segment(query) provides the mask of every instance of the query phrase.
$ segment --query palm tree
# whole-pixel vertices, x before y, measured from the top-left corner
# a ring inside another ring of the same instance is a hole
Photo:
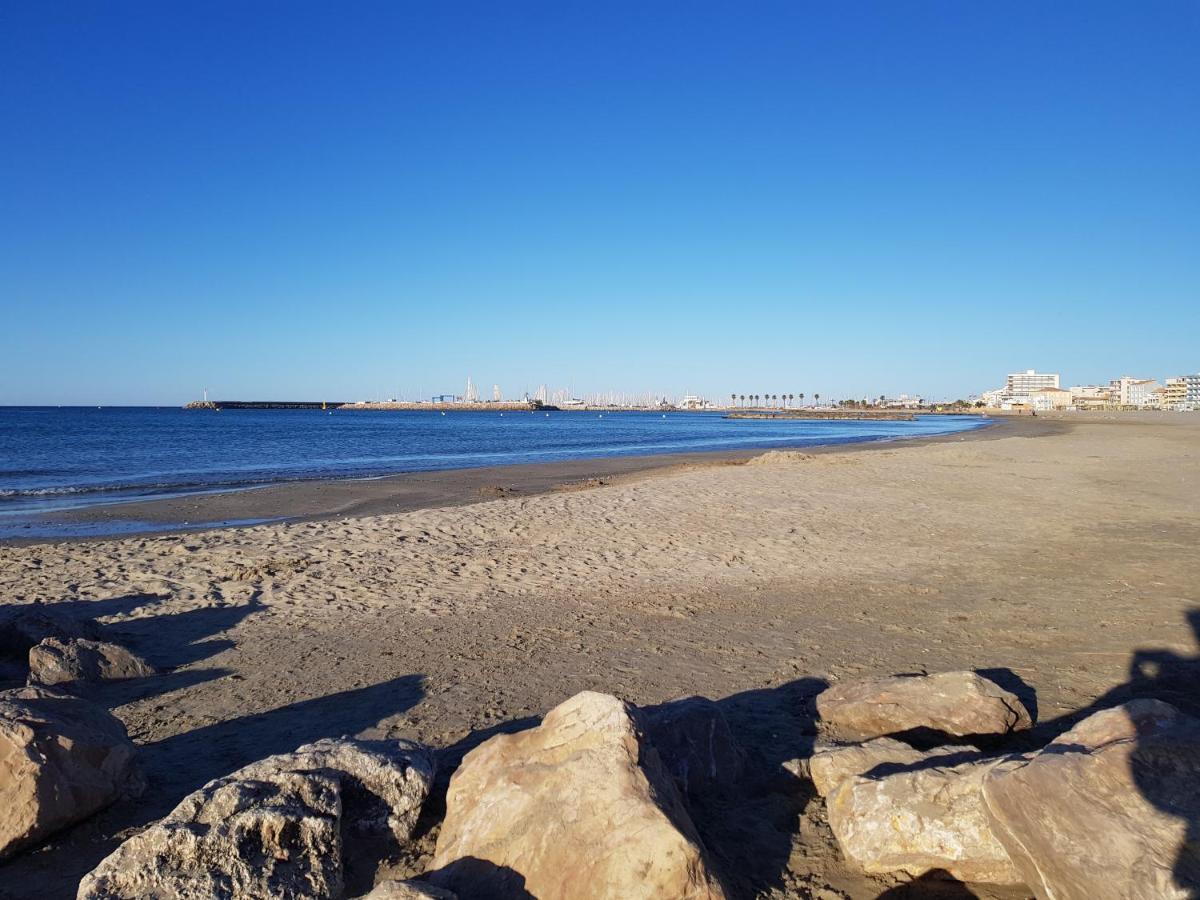
[[[777,406],[779,397],[778,394],[774,394],[773,397],[773,401]]]
[[[802,406],[805,398],[805,395],[802,391],[798,396]]]
[[[746,399],[746,395],[741,393],[740,397],[741,405],[744,406],[745,404]]]
[[[794,401],[795,395],[790,393],[787,395],[788,399],[788,403],[789,405]]]
[[[814,393],[814,403],[819,406],[820,394],[818,393]]]

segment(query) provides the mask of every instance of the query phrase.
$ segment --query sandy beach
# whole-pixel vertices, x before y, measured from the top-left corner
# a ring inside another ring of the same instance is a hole
[[[757,766],[756,787],[737,804],[713,810],[697,824],[736,897],[877,897],[898,882],[860,875],[842,860],[812,790],[781,771],[812,732],[811,698],[830,682],[863,675],[966,669],[990,670],[1026,692],[1042,723],[1030,741],[1042,740],[1100,699],[1175,687],[1141,663],[1188,662],[1198,650],[1187,616],[1200,607],[1200,415],[1133,415],[1018,419],[950,439],[714,458],[548,468],[301,487],[205,497],[197,519],[301,514],[298,522],[123,539],[0,545],[0,603],[65,603],[170,672],[95,689],[137,741],[150,784],[141,800],[126,801],[0,866],[0,898],[73,897],[79,878],[119,843],[205,781],[261,757],[325,736],[407,737],[442,748],[442,787],[461,754],[497,730],[520,728],[576,691],[598,689],[643,705],[696,693],[718,700]],[[432,850],[436,825],[426,824],[417,851],[396,874],[419,874]],[[949,888],[943,896],[1022,897],[1020,890]]]

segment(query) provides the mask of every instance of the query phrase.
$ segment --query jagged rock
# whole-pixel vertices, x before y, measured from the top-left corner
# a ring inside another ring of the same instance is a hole
[[[384,881],[378,885],[360,900],[457,900],[457,895],[448,890],[436,887],[428,883],[417,881]]]
[[[341,898],[344,890],[343,867],[349,846],[369,837],[384,837],[397,844],[408,840],[434,777],[433,755],[425,748],[407,741],[355,741],[343,739],[320,741],[252,764],[228,776],[212,781],[186,798],[165,818],[123,844],[80,882],[78,900],[130,900],[147,897],[193,900],[216,897],[240,900]]]
[[[640,728],[633,708],[609,695],[584,691],[549,712],[539,727],[521,733],[495,736],[468,754],[448,786],[446,817],[441,828],[429,880],[467,897],[519,898],[531,895],[543,900],[582,900],[586,898],[681,898],[713,900],[725,896],[707,863],[705,850],[670,775]]]
[[[1042,900],[1131,900],[1195,897],[1200,875],[1200,720],[1179,713],[1174,707],[1156,700],[1138,700],[1091,715],[1031,759],[998,765],[983,781],[983,798],[992,827],[1028,884]]]
[[[39,604],[19,606],[6,609],[0,608],[0,654],[24,659],[30,650],[46,638],[65,640],[94,637],[95,627],[91,620],[81,621],[63,611],[57,610],[53,604]]]
[[[871,774],[876,776],[940,756],[952,756],[963,752],[961,747],[941,747],[928,751],[920,751],[905,743],[891,738],[879,738],[859,744],[846,744],[817,741],[811,757],[790,769],[806,775],[812,780],[820,796],[826,797],[843,782],[852,777]]]
[[[1031,716],[1017,696],[974,672],[948,672],[931,675],[890,677],[851,681],[834,685],[817,696],[816,705],[822,723],[826,729],[841,740],[858,741],[908,732],[924,732],[957,737],[1004,734],[1032,727]]]
[[[139,783],[131,765],[136,751],[122,723],[104,709],[89,702],[45,688],[29,687],[0,692],[0,858],[37,842],[53,832],[82,819],[109,805],[126,790],[136,790]]]
[[[660,758],[684,794],[693,797],[729,790],[743,776],[744,756],[717,704],[703,697],[689,697],[638,710],[647,736],[659,754]]]
[[[1023,879],[992,830],[984,809],[980,785],[988,772],[1002,760],[981,757],[977,752],[960,750],[954,757],[936,752],[891,774],[854,776],[842,782],[827,798],[828,821],[845,855],[869,874],[904,872],[915,877],[940,869],[963,881],[1019,885]]]
[[[48,637],[29,650],[29,684],[55,685],[77,681],[100,681],[142,677],[157,674],[153,666],[120,645],[83,639],[64,639]]]

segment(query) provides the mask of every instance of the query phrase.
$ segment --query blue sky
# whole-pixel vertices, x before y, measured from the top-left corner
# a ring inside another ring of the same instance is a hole
[[[0,10],[0,403],[183,403],[205,388],[221,398],[342,399],[461,390],[467,375],[512,394],[544,382],[583,391],[818,392],[827,397],[902,392],[957,396],[999,385],[1005,372],[1030,367],[1061,371],[1068,382],[1200,371],[1200,3],[1180,2],[473,3],[115,2],[6,3]]]

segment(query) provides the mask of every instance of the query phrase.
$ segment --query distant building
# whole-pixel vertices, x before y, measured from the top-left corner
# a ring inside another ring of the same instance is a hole
[[[1200,410],[1200,374],[1178,376],[1185,382],[1186,388],[1186,398],[1185,402],[1189,409]]]
[[[1072,407],[1081,410],[1093,410],[1106,408],[1112,404],[1112,392],[1110,388],[1097,385],[1084,385],[1082,386],[1072,386],[1070,390]]]
[[[1110,388],[1115,404],[1121,407],[1144,408],[1150,407],[1155,399],[1154,390],[1161,386],[1152,379],[1141,379],[1128,376],[1123,376],[1110,382]]]
[[[1028,393],[1024,399],[1031,408],[1037,412],[1064,410],[1071,408],[1073,404],[1071,391],[1055,387],[1050,387]]]
[[[687,394],[678,402],[678,408],[688,410],[702,410],[714,408],[712,404],[705,399],[698,396]]]
[[[1056,389],[1060,387],[1058,373],[1039,373],[1032,369],[1020,373],[1012,373],[1007,376],[1004,392],[1013,397],[1023,397],[1037,391],[1049,388]]]
[[[1187,382],[1186,377],[1166,377],[1160,396],[1160,408],[1170,410],[1176,410],[1185,408],[1187,403]]]
[[[1060,376],[1056,373],[1040,373],[1032,369],[1019,373],[1007,374],[1005,386],[996,390],[986,392],[980,396],[987,407],[1002,409],[1030,409],[1035,408],[1030,399],[1031,395],[1037,392],[1047,390],[1058,390],[1060,386]]]
[[[912,396],[905,394],[901,394],[897,397],[893,398],[884,398],[880,405],[887,408],[902,408],[906,409],[919,408],[925,405],[925,400],[918,396]]]

